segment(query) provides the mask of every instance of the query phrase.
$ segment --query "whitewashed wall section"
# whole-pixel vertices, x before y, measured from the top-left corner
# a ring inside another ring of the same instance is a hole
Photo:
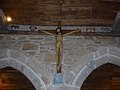
[[[21,25],[12,24],[8,25],[8,30],[24,31],[38,31],[42,29],[43,30],[56,30],[57,26],[42,26],[28,25]],[[77,30],[77,29],[81,31],[82,32],[111,32],[112,28],[111,27],[107,27],[106,25],[106,27],[96,26],[62,26],[62,30]]]

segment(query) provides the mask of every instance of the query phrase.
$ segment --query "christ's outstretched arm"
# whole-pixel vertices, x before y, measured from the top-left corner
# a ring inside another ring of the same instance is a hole
[[[41,29],[40,31],[46,34],[53,35],[51,36],[56,36],[56,34],[54,34],[46,30]]]
[[[64,34],[62,35],[63,37],[74,33],[76,32],[80,32],[82,31],[78,29]]]

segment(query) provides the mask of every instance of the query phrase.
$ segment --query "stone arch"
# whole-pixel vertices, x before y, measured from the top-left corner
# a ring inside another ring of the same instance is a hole
[[[5,55],[4,56],[3,58],[0,58],[0,70],[2,68],[9,67],[13,68],[19,71],[29,79],[36,89],[37,90],[44,90],[42,89],[47,90],[46,87],[45,83],[44,82],[31,68],[26,64],[27,60],[25,56],[23,55],[22,59],[20,58],[22,54],[18,51],[6,49],[4,50],[0,50],[3,51]],[[15,56],[11,54],[16,54],[17,56],[18,57],[13,57]],[[23,59],[25,60],[22,60]]]
[[[83,68],[78,71],[80,72],[77,72],[76,76],[73,81],[72,84],[72,88],[74,87],[78,89],[76,90],[80,90],[83,83],[90,73],[96,69],[97,68],[105,64],[109,63],[120,66],[120,54],[119,56],[120,52],[120,49],[119,49],[115,47],[112,47],[108,48],[103,48],[105,49],[101,48],[101,49],[97,51],[98,55],[96,56],[95,57],[96,51],[93,55],[94,56],[92,61],[91,59],[88,63],[87,61]],[[72,90],[74,89],[70,89]]]

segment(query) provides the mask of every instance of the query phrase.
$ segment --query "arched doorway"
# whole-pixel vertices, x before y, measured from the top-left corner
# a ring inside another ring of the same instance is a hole
[[[101,66],[94,70],[87,78],[84,82],[81,88],[81,90],[120,90],[120,66],[118,66],[111,64],[105,64]]]
[[[0,90],[36,90],[32,83],[20,72],[15,69],[9,67],[5,67],[7,68],[0,69]]]

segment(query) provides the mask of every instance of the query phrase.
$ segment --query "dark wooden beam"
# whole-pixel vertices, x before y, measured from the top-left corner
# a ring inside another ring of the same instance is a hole
[[[113,2],[120,2],[120,0],[99,0],[102,1]]]

